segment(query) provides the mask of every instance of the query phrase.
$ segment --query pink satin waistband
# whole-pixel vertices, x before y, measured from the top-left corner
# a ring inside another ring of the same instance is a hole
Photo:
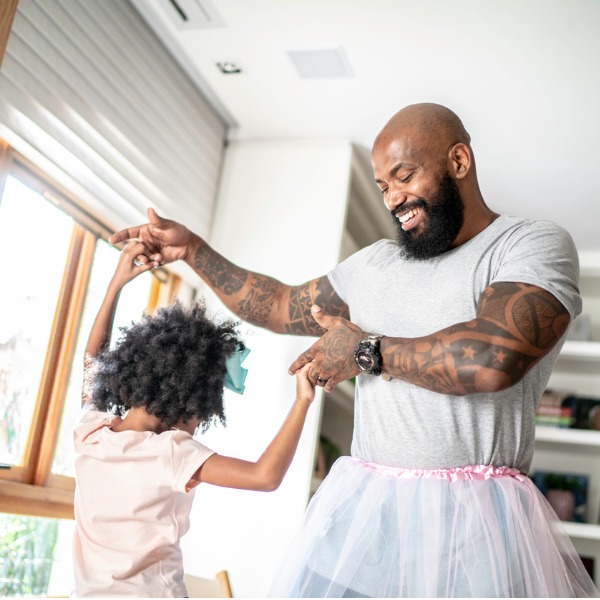
[[[454,482],[464,480],[483,480],[502,477],[512,477],[520,481],[524,481],[526,476],[522,475],[518,469],[504,466],[498,467],[491,465],[470,465],[463,467],[444,469],[413,469],[390,467],[366,462],[356,458],[349,459],[361,466],[384,474],[403,479],[425,478],[438,479],[444,479],[450,482]]]

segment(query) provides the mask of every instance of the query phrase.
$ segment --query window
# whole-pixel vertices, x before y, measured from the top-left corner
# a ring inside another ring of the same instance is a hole
[[[90,328],[118,259],[118,251],[103,240],[110,231],[101,222],[90,215],[64,191],[57,188],[9,148],[4,147],[0,160],[0,254],[2,258],[2,293],[0,299],[0,512],[58,519],[72,519],[74,488],[71,431],[80,414],[83,351]],[[170,300],[177,287],[178,278],[162,269],[141,274],[122,291],[115,319],[113,341],[118,335],[118,328],[138,318],[144,309],[153,309],[159,304]]]
[[[65,597],[70,592],[73,570],[71,560],[74,521],[9,514],[0,514],[0,597],[12,596]]]

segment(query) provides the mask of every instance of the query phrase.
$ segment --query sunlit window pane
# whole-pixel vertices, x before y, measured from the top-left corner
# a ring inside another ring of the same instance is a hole
[[[69,247],[73,225],[73,220],[32,190],[13,177],[9,177],[0,204],[0,256],[6,257],[2,265],[3,286],[0,302],[0,462],[16,465],[22,465],[48,344]]]
[[[81,395],[83,372],[83,355],[91,327],[104,297],[108,284],[115,270],[120,252],[100,239],[97,244],[78,338],[69,381],[59,436],[52,469],[53,474],[74,476],[73,460],[72,431],[80,416]],[[138,321],[147,305],[149,299],[151,274],[147,272],[141,274],[125,286],[120,296],[114,323],[112,338],[113,345],[120,335],[119,327],[128,325],[133,321]]]
[[[34,596],[43,597],[49,594],[60,596],[67,596],[71,590],[72,572],[72,551],[73,521],[30,517],[20,515],[0,514],[0,597],[11,596],[15,597]]]

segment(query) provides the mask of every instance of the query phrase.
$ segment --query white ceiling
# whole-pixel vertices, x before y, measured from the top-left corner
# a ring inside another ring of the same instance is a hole
[[[472,137],[482,191],[489,206],[499,212],[554,220],[571,232],[580,251],[600,250],[600,0],[251,0],[174,0],[183,6],[215,10],[223,26],[183,30],[175,25],[179,19],[170,0],[131,0],[231,126],[230,139],[349,139],[363,150],[366,161],[373,138],[391,115],[407,104],[424,101],[442,103],[457,112]],[[307,79],[299,77],[287,51],[341,49],[353,76]],[[239,74],[223,75],[215,63],[232,60],[243,69]]]

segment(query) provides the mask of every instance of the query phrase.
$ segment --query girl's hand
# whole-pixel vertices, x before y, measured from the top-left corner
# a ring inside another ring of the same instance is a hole
[[[315,387],[309,378],[309,371],[312,367],[312,363],[308,363],[300,369],[296,371],[296,401],[304,400],[310,403],[313,401],[315,393]]]
[[[121,252],[115,272],[111,281],[111,285],[117,286],[120,288],[140,274],[158,266],[158,261],[149,261],[146,263],[141,262],[137,259],[142,255],[144,255],[148,252],[145,244],[137,239],[133,239],[128,242]]]
[[[87,344],[84,353],[84,369],[86,365],[87,357],[97,357],[110,343],[110,336],[118,300],[122,287],[138,275],[155,267],[158,263],[154,260],[144,264],[138,261],[138,257],[146,251],[145,245],[138,240],[131,240],[120,253],[116,268],[91,329]]]
[[[278,488],[291,463],[298,445],[307,414],[315,393],[315,387],[309,380],[308,371],[312,365],[308,364],[296,372],[296,398],[281,428],[258,460],[254,462],[214,454],[207,459],[192,476],[192,484],[196,482],[204,482],[219,486],[252,490],[272,491]]]

